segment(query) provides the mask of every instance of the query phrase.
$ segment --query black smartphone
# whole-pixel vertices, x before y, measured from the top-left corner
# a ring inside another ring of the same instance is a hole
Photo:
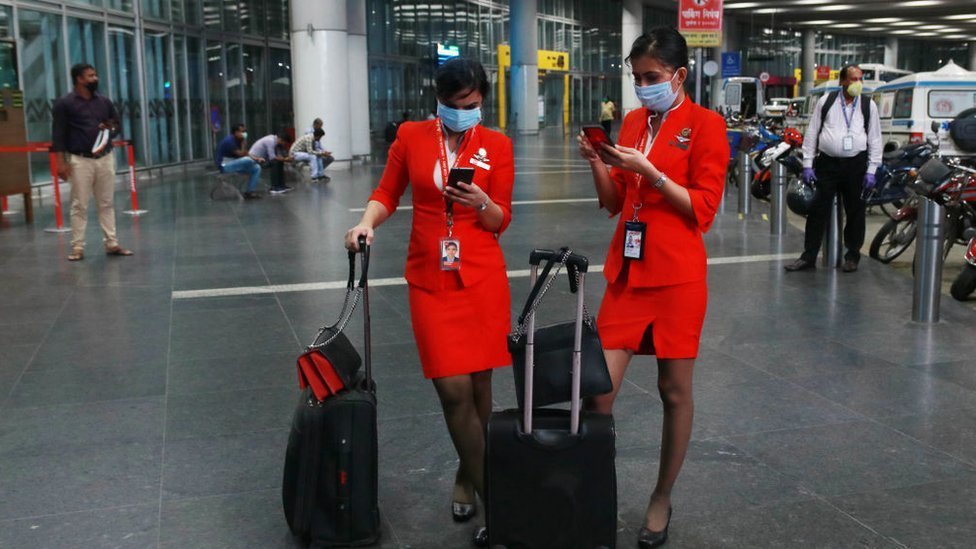
[[[601,143],[613,147],[614,144],[602,126],[598,125],[586,125],[582,127],[584,135],[590,143],[593,148],[598,152],[602,151]]]
[[[450,171],[447,185],[459,189],[459,183],[463,182],[467,184],[472,184],[475,170],[471,167],[461,167],[459,168],[452,168]]]

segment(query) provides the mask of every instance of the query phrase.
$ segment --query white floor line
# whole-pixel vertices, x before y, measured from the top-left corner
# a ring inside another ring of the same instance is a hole
[[[172,299],[187,299],[236,296],[315,291],[342,289],[346,287],[347,281],[332,281],[328,282],[302,283],[277,285],[237,287],[178,291],[172,292]],[[708,260],[708,265],[719,265],[777,261],[797,257],[799,252],[790,253],[742,256],[712,258]],[[370,279],[369,283],[370,287],[406,285],[406,280],[402,277]],[[526,278],[531,274],[529,269],[507,271],[508,278]],[[600,265],[590,265],[589,273],[601,273],[604,266]]]
[[[597,202],[598,198],[577,198],[573,199],[551,199],[529,200],[513,201],[512,206],[521,205],[554,204],[565,203],[574,203]],[[348,212],[364,212],[366,208],[350,208]],[[407,205],[405,206],[399,206],[397,210],[413,210],[412,206]]]

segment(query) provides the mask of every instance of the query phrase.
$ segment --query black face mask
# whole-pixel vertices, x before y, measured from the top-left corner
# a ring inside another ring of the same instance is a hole
[[[85,86],[88,90],[90,92],[94,94],[97,91],[98,87],[98,81],[93,81],[85,84]]]

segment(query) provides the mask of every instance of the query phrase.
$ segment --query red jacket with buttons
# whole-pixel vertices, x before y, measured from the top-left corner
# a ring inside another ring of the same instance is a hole
[[[389,151],[388,160],[379,185],[369,198],[383,204],[392,215],[409,183],[412,190],[413,218],[405,274],[408,283],[430,290],[441,290],[445,284],[444,272],[440,268],[441,251],[440,240],[446,236],[445,202],[441,190],[435,185],[434,174],[439,162],[437,133],[439,126],[436,120],[402,123]],[[497,236],[507,228],[511,220],[511,200],[514,177],[514,161],[511,141],[504,135],[480,126],[468,131],[459,148],[456,167],[473,167],[475,171],[473,183],[479,186],[504,213],[503,222],[497,232],[488,231],[478,222],[476,210],[454,204],[453,236],[461,242],[459,275],[463,286],[473,285],[495,270],[505,270],[504,258]],[[483,160],[472,163],[472,157],[480,153],[483,148]]]
[[[690,218],[673,207],[650,182],[642,179],[639,190],[637,186],[638,175],[630,171],[613,168],[610,173],[622,202],[620,216],[609,249],[603,272],[609,283],[615,282],[623,271],[625,261],[629,262],[628,285],[632,287],[657,287],[703,280],[706,276],[706,254],[702,234],[710,228],[724,191],[729,150],[724,119],[718,114],[694,104],[687,97],[682,104],[669,113],[661,125],[648,156],[650,162],[674,182],[688,189],[695,217]],[[638,213],[639,220],[647,224],[643,259],[623,259],[624,223],[632,219],[634,202],[644,204]],[[618,140],[619,145],[636,148],[647,129],[649,111],[643,108],[629,112],[624,120]]]

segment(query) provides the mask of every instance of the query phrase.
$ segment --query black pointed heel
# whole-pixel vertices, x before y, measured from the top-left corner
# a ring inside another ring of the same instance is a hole
[[[452,515],[454,522],[462,523],[468,521],[477,514],[476,504],[472,503],[463,503],[455,501],[452,504]]]
[[[668,533],[673,509],[669,507],[668,521],[664,529],[658,532],[653,531],[645,527],[640,530],[637,541],[639,549],[651,549],[659,547],[665,544],[668,539]]]

